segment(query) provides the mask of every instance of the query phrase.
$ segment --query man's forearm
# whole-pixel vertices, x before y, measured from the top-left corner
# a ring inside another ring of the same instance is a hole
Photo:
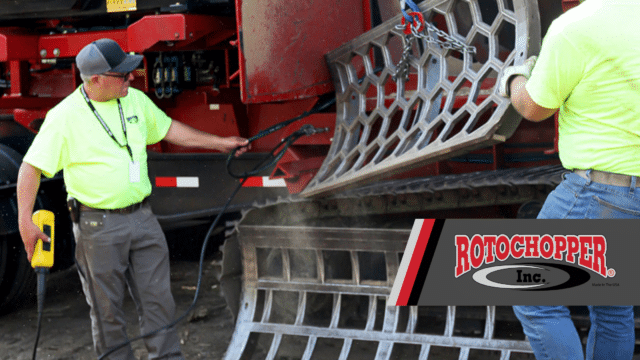
[[[173,121],[164,139],[174,144],[189,147],[196,147],[213,150],[217,150],[224,153],[227,153],[239,147],[242,148],[236,151],[235,155],[239,156],[246,151],[250,147],[247,139],[242,138],[235,136],[222,137],[204,132],[193,128],[178,121]]]
[[[41,170],[25,162],[23,162],[20,168],[17,181],[17,192],[19,225],[26,220],[30,221],[40,183],[41,177]]]
[[[554,114],[558,109],[548,109],[540,106],[532,100],[525,86],[528,80],[523,76],[517,76],[510,81],[510,96],[512,105],[516,110],[519,113],[525,118],[531,121],[538,122],[546,119]]]
[[[27,254],[27,258],[30,262],[35,249],[35,245],[38,239],[46,241],[50,241],[47,235],[42,232],[33,222],[31,216],[40,184],[41,174],[41,170],[23,161],[18,176],[17,187],[18,209],[18,219],[19,231]]]
[[[178,121],[173,121],[165,140],[178,145],[189,147],[196,147],[214,150],[220,150],[220,144],[221,138],[217,136],[209,134],[185,125]]]

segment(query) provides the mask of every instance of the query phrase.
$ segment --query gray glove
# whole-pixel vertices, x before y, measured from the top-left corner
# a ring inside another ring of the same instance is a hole
[[[515,76],[523,76],[528,79],[530,78],[532,70],[535,65],[538,56],[531,56],[521,65],[512,66],[508,67],[504,70],[502,75],[499,81],[498,88],[498,94],[503,97],[510,98],[510,84]]]

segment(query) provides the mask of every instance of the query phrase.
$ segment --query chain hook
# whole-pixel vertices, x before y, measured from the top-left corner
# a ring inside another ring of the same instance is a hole
[[[439,29],[434,25],[424,20],[424,15],[418,6],[411,0],[400,0],[401,11],[403,15],[401,18],[401,24],[395,26],[397,30],[402,30],[405,36],[402,38],[403,42],[403,52],[400,60],[396,67],[396,73],[393,77],[394,81],[401,79],[405,80],[409,72],[409,59],[412,47],[411,42],[415,39],[420,39],[429,44],[435,44],[446,50],[458,50],[467,53],[476,54],[476,48],[456,39],[451,35],[444,31]],[[412,11],[408,12],[404,10],[406,4]]]

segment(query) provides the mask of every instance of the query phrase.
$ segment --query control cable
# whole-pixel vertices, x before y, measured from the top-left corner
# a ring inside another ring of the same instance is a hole
[[[32,220],[37,227],[51,240],[47,243],[41,239],[37,239],[31,261],[31,264],[37,274],[37,301],[38,313],[36,337],[31,359],[36,360],[37,350],[41,329],[44,303],[46,286],[45,287],[46,275],[53,265],[54,259],[54,214],[50,211],[42,209],[35,212],[32,216]]]
[[[38,267],[33,270],[37,273],[37,310],[38,314],[37,321],[37,328],[33,351],[32,356],[32,360],[36,360],[37,350],[41,329],[45,294],[46,287],[45,284],[45,279],[48,269],[42,267]]]

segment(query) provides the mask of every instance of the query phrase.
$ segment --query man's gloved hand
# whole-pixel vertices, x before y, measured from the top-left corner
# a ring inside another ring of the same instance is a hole
[[[504,71],[500,79],[498,86],[498,94],[506,98],[510,98],[510,85],[511,81],[514,77],[519,75],[529,79],[531,75],[532,70],[535,65],[538,56],[531,56],[521,65],[507,67]]]

